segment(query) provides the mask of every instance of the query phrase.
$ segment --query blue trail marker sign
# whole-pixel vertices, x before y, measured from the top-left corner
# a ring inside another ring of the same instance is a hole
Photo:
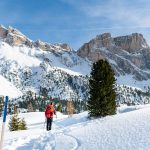
[[[8,96],[6,96],[5,105],[4,107],[3,120],[1,133],[1,137],[0,146],[0,150],[2,150],[3,145],[4,133],[5,125],[7,112],[8,98]]]

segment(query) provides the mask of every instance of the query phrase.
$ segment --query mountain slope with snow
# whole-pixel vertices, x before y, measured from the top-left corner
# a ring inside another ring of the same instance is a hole
[[[84,97],[85,97],[85,95],[83,96],[84,92],[82,94],[80,91],[82,87],[82,86],[86,87],[85,82],[87,80],[85,77],[86,74],[89,74],[90,70],[90,63],[86,61],[81,58],[74,52],[59,51],[59,53],[57,53],[50,51],[44,51],[40,49],[25,47],[27,46],[19,46],[21,47],[13,46],[13,47],[4,42],[1,41],[0,44],[0,74],[12,83],[19,90],[25,94],[29,90],[33,92],[39,93],[40,88],[46,88],[49,93],[50,94],[57,97],[59,96],[64,97],[64,98],[69,96],[69,93],[68,95],[66,94],[68,90],[72,93],[77,96],[77,93],[79,93],[79,96]],[[53,88],[56,86],[57,90]],[[62,94],[64,95],[60,95],[60,91]],[[75,85],[73,88],[73,84]],[[70,81],[68,80],[71,79]]]
[[[122,107],[118,109],[118,112],[127,112],[125,113],[119,113],[116,115],[103,118],[88,120],[86,112],[76,115],[71,118],[67,118],[67,116],[64,116],[58,113],[58,118],[54,119],[52,131],[44,131],[44,113],[40,113],[38,112],[34,113],[18,114],[22,117],[24,117],[27,122],[28,126],[28,130],[22,131],[9,132],[6,127],[4,146],[4,150],[23,150],[28,149],[33,150],[48,150],[52,149],[59,150],[71,150],[69,149],[90,150],[92,149],[97,150],[118,150],[142,150],[140,149],[149,150],[150,148],[150,140],[149,142],[150,134],[150,105],[144,106],[138,107],[134,106],[126,108]],[[7,123],[8,123],[9,118],[8,116]]]
[[[74,99],[78,99],[87,100],[88,96],[88,83],[89,75],[91,70],[92,62],[88,60],[90,56],[93,58],[98,56],[100,59],[101,54],[106,57],[112,66],[115,66],[114,70],[119,73],[117,74],[120,76],[116,76],[118,86],[116,87],[121,90],[119,93],[125,97],[125,99],[129,98],[133,101],[139,101],[135,104],[146,104],[142,100],[144,96],[144,100],[150,97],[141,93],[145,93],[149,90],[150,92],[150,79],[144,80],[142,79],[147,79],[149,71],[141,68],[135,72],[132,70],[137,68],[133,65],[135,60],[135,66],[144,64],[138,62],[138,56],[142,55],[140,51],[137,57],[131,61],[133,63],[129,63],[128,58],[132,59],[132,56],[136,55],[135,53],[130,56],[130,53],[117,47],[116,49],[106,47],[113,46],[112,38],[106,40],[106,37],[99,36],[95,39],[90,41],[89,45],[86,49],[86,43],[84,47],[86,51],[87,49],[93,52],[87,57],[83,58],[79,56],[79,52],[74,51],[68,44],[52,44],[43,42],[39,40],[37,41],[33,41],[28,38],[19,31],[11,27],[6,28],[0,25],[0,75],[8,81],[23,95],[20,99],[21,100],[24,98],[21,98],[29,92],[33,95],[46,95],[63,99],[67,99],[71,97]],[[137,34],[138,38],[139,39],[137,43],[139,48],[148,48],[146,42],[142,36]],[[135,87],[141,91],[139,95],[135,92]],[[139,74],[142,80],[138,80],[134,77]],[[131,92],[127,91],[128,86],[132,88]],[[116,38],[117,45],[119,45],[119,38]],[[131,43],[133,49],[137,45]],[[126,41],[126,36],[122,41],[122,42]],[[126,93],[120,93],[125,89]],[[2,83],[0,87],[4,87]],[[134,36],[132,40],[135,41]],[[133,52],[136,52],[135,48]],[[130,70],[127,72],[124,70]],[[129,44],[128,50],[130,46]],[[146,67],[149,65],[145,65]]]
[[[15,88],[13,84],[8,81],[3,77],[0,75],[0,94],[1,96],[6,95],[12,98],[18,97],[22,95],[22,94],[16,87]]]

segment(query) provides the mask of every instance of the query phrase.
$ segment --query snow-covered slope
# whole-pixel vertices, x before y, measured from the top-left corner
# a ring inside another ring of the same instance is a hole
[[[40,113],[38,112],[34,113],[20,114],[19,113],[20,117],[24,117],[27,122],[28,126],[28,130],[24,131],[20,131],[10,132],[8,131],[8,127],[6,128],[4,146],[4,150],[48,150],[52,149],[59,150],[76,150],[74,149],[83,150],[128,150],[150,150],[150,140],[149,142],[150,135],[150,108],[149,104],[144,106],[124,107],[119,108],[118,111],[118,114],[116,115],[98,119],[90,120],[87,119],[87,112],[82,113],[77,115],[75,115],[71,118],[65,118],[68,116],[64,116],[58,113],[58,118],[54,119],[52,131],[45,131],[44,122],[44,113]],[[120,112],[125,112],[123,113],[119,113]]]
[[[15,88],[13,84],[8,81],[3,77],[0,75],[0,95],[3,96],[8,96],[12,98],[18,97],[22,95],[22,94],[16,87]]]
[[[40,49],[36,48],[30,48],[24,45],[20,46],[11,46],[6,43],[1,41],[0,44],[0,74],[8,80],[19,90],[24,94],[28,91],[39,93],[40,88],[46,88],[50,95],[57,97],[61,97],[66,98],[71,94],[81,96],[82,98],[86,96],[85,90],[81,94],[80,90],[87,86],[87,80],[84,76],[90,73],[90,63],[77,56],[76,52],[72,51],[73,52],[68,52],[59,50],[59,52],[49,51],[44,51]],[[71,91],[68,93],[67,95],[67,91]]]
[[[19,31],[11,27],[7,28],[0,26],[0,38],[1,36],[0,45],[0,75],[12,84],[23,95],[27,95],[28,92],[39,95],[46,95],[54,97],[58,97],[61,99],[66,99],[72,97],[72,99],[76,99],[76,98],[84,100],[88,99],[88,79],[91,69],[91,64],[93,63],[86,58],[82,58],[78,56],[76,51],[75,51],[66,44],[52,44],[43,42],[39,40],[35,42],[29,39]],[[139,81],[135,79],[133,74],[127,74],[116,76],[118,85],[117,87],[117,91],[126,98],[122,91],[125,90],[128,95],[132,93],[127,91],[127,87],[131,87],[134,92],[136,87],[143,92],[150,91],[150,80],[145,80]],[[129,57],[130,53],[126,51],[120,51],[120,49],[115,49],[109,50],[105,47],[101,47],[99,44],[99,40],[96,42],[98,47],[100,46],[101,54],[105,54],[109,60],[110,64],[116,65],[117,60],[113,56],[115,52],[115,55],[124,56],[128,55]],[[125,65],[121,65],[130,71],[131,67],[127,64]],[[93,50],[97,49],[94,42],[92,42],[91,46],[94,47]],[[135,103],[141,104],[145,103],[139,98],[138,99],[140,102]],[[121,66],[116,68],[118,70],[125,70]],[[132,95],[132,100],[136,99],[136,96]],[[93,57],[97,54],[94,51],[94,55],[89,55]],[[1,94],[5,95],[5,93],[1,90]],[[143,94],[138,96],[143,98]],[[4,87],[2,83],[0,87]],[[20,97],[20,101],[24,98]],[[16,94],[14,97],[18,97]],[[104,45],[108,43],[103,43]],[[134,68],[132,65],[132,69]],[[145,96],[146,98],[149,96]],[[126,87],[123,86],[126,85]]]
[[[143,90],[148,90],[149,87],[150,89],[150,79],[146,80],[139,81],[135,79],[132,75],[128,74],[127,74],[123,76],[116,77],[117,81],[117,84],[120,85],[125,85],[137,88]]]

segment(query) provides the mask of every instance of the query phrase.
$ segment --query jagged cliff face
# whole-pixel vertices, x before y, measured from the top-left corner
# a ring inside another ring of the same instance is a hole
[[[148,44],[147,44],[145,39],[144,38],[142,34],[134,33],[132,35],[128,36],[123,36],[117,37],[113,39],[116,46],[117,46],[127,51],[128,52],[133,53],[137,53],[138,51],[139,50],[144,48],[148,48]]]
[[[72,51],[72,48],[67,44],[66,43],[53,45],[45,42],[43,42],[39,40],[35,41],[35,42],[31,40],[24,35],[19,31],[16,29],[11,27],[5,28],[5,27],[1,25],[0,28],[0,38],[4,40],[3,41],[7,43],[12,46],[17,46],[26,45],[26,46],[31,48],[35,47],[33,48],[38,48],[42,50],[60,50],[69,51],[67,52]]]
[[[150,79],[150,49],[147,43],[142,34],[134,33],[130,35],[126,36],[122,36],[113,38],[110,33],[104,33],[104,34],[96,36],[97,37],[93,39],[87,43],[84,44],[77,52],[79,56],[83,58],[87,58],[92,61],[94,62],[100,59],[106,59],[109,61],[113,68],[117,76],[122,75],[129,74],[134,75],[134,77],[138,80],[145,80]]]

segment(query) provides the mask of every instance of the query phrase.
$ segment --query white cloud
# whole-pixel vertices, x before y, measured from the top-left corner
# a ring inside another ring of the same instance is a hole
[[[109,20],[113,27],[114,26],[120,26],[124,25],[127,26],[145,28],[150,27],[150,8],[149,10],[150,3],[148,0],[144,0],[140,1],[141,0],[134,1],[112,0],[106,1],[104,2],[95,0],[93,3],[88,3],[88,0],[87,2],[82,0],[80,1],[76,0],[61,0],[63,1],[70,4],[83,13],[88,17],[92,18],[96,18],[99,19],[100,17]]]

